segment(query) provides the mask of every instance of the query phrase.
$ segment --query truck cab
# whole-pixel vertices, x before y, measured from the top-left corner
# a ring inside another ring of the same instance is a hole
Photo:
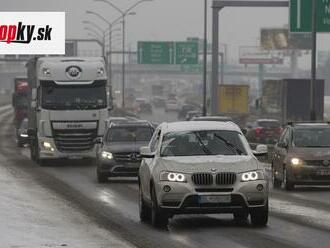
[[[105,63],[102,58],[91,58],[46,57],[34,59],[28,62],[28,68],[29,84],[31,88],[31,103],[29,107],[29,135],[31,138],[31,158],[42,165],[53,159],[72,159],[95,158],[96,154],[95,139],[103,136],[106,127],[109,107],[109,97],[107,84],[108,80],[107,76]]]

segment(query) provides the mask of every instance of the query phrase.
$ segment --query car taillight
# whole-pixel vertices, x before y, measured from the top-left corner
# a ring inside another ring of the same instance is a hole
[[[255,129],[256,135],[262,134],[261,133],[263,129],[264,128],[259,127]]]

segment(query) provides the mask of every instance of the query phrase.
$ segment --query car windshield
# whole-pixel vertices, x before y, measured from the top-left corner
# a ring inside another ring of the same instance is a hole
[[[85,110],[90,109],[99,109],[107,107],[106,92],[105,86],[107,81],[98,81],[90,85],[58,85],[52,82],[47,82],[47,81],[42,83],[42,107],[46,109],[60,109],[62,110],[67,109],[72,110],[81,109]]]
[[[258,121],[258,126],[268,128],[276,128],[280,127],[280,122],[278,121]]]
[[[106,142],[146,142],[150,141],[151,138],[153,133],[153,129],[150,127],[116,127],[114,128],[110,128],[107,133],[106,140]]]
[[[161,156],[165,157],[170,156],[190,156],[213,155],[245,155],[247,154],[243,144],[241,134],[235,131],[229,131],[219,130],[213,131],[210,130],[206,131],[180,132],[172,132],[164,135],[161,148]]]
[[[293,135],[293,140],[294,146],[299,147],[330,147],[330,128],[300,128],[302,129],[298,129],[294,130]]]

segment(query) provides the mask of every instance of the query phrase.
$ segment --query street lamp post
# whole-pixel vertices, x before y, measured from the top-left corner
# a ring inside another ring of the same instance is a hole
[[[123,10],[121,9],[110,1],[108,0],[94,0],[94,1],[107,3],[109,5],[119,12],[121,14],[122,22],[122,53],[123,51],[122,56],[122,108],[125,108],[125,67],[126,65],[125,60],[126,32],[125,27],[126,29],[126,22],[125,18],[128,14],[129,16],[130,11],[140,4],[144,2],[150,2],[154,0],[141,0],[137,2],[125,10]]]
[[[203,116],[206,116],[207,112],[206,102],[207,88],[207,0],[204,0],[204,34],[203,59],[203,112]]]
[[[105,32],[101,34],[97,31],[94,29],[89,27],[85,27],[84,29],[94,34],[98,39],[98,40],[102,41],[102,51],[104,57],[106,54],[105,38]]]
[[[109,33],[109,55],[107,60],[109,69],[108,68],[109,74],[109,79],[111,85],[112,83],[112,55],[111,51],[112,49],[112,34],[114,25],[115,25],[123,18],[121,17],[120,17],[111,22],[109,21],[104,17],[98,13],[97,13],[93,11],[86,11],[87,14],[90,14],[96,16],[101,19],[108,24],[109,28],[108,27]],[[128,14],[130,14],[129,12]]]

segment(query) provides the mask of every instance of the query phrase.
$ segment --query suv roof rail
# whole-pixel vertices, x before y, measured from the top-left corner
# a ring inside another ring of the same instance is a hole
[[[299,124],[330,124],[330,122],[328,121],[291,121],[287,122],[287,125],[292,126]]]

